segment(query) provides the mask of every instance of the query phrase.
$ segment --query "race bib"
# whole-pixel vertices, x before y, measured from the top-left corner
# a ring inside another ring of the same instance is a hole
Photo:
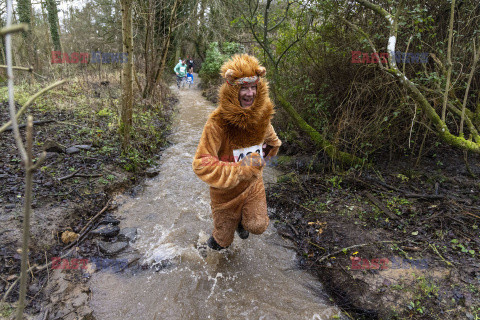
[[[244,158],[250,154],[255,152],[259,154],[263,160],[262,149],[262,144],[259,144],[257,145],[245,148],[237,149],[233,150],[233,153],[235,162],[239,162],[240,161]]]
[[[186,71],[186,67],[181,66],[180,68],[179,66],[180,72],[180,73],[184,73]]]

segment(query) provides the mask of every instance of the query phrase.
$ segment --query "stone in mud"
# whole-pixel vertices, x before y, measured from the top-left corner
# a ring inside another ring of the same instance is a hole
[[[159,169],[154,167],[150,167],[145,170],[145,175],[150,178],[157,176],[159,173]]]
[[[37,283],[33,283],[35,284],[31,284],[28,288],[28,291],[31,293],[36,294],[40,289],[39,284]]]
[[[47,152],[46,157],[47,160],[52,159],[54,159],[58,157],[59,156],[57,152]]]
[[[65,152],[65,147],[60,144],[54,141],[48,140],[44,143],[43,148],[43,150],[47,152],[50,152],[61,153]]]
[[[80,149],[76,147],[72,146],[74,147],[70,147],[65,150],[66,153],[69,154],[74,154],[80,152]]]
[[[109,243],[102,241],[97,241],[97,243],[101,252],[107,255],[114,255],[120,252],[128,246],[128,242],[121,242]]]
[[[101,236],[109,238],[112,237],[116,236],[119,233],[120,229],[118,226],[115,226],[111,224],[107,224],[109,225],[102,225],[100,226],[96,229],[90,232],[92,234]]]
[[[119,224],[120,222],[121,221],[110,216],[108,216],[106,217],[100,221],[100,224],[104,225],[109,224],[115,225],[115,226]]]
[[[93,315],[93,311],[89,306],[85,305],[83,306],[81,306],[76,312],[79,317],[79,319],[92,320],[96,319],[95,318]]]
[[[167,260],[163,260],[159,262],[154,264],[154,267],[156,272],[161,271],[174,265],[173,264],[171,261]]]
[[[92,148],[91,145],[75,145],[72,147],[75,147],[79,149],[86,150],[90,150]]]
[[[137,235],[137,228],[125,228],[121,230],[118,236],[118,239],[122,241],[133,241],[136,239]]]

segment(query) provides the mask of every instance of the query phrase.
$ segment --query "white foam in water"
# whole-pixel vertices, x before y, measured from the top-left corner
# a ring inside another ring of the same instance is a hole
[[[160,263],[164,261],[168,261],[173,259],[178,256],[182,253],[184,249],[179,247],[172,243],[166,242],[168,241],[168,237],[173,230],[163,230],[162,226],[158,225],[155,228],[156,233],[160,233],[159,239],[154,243],[149,242],[150,247],[147,251],[144,256],[144,263],[149,264],[153,263],[153,265]]]
[[[252,235],[246,240],[242,240],[236,235],[233,243],[227,250],[217,251],[208,248],[206,243],[212,233],[213,226],[208,186],[196,176],[191,167],[191,162],[208,115],[215,107],[204,101],[199,91],[180,91],[182,101],[179,105],[179,114],[173,127],[172,142],[177,144],[169,147],[163,152],[157,177],[151,179],[136,201],[125,195],[118,211],[123,216],[122,226],[138,228],[138,239],[130,245],[142,256],[142,262],[153,268],[158,272],[116,273],[99,271],[92,274],[91,283],[93,296],[90,303],[97,320],[135,319],[142,320],[160,319],[179,320],[213,319],[264,320],[276,319],[283,320],[327,320],[340,312],[317,292],[323,292],[320,284],[316,288],[317,278],[296,268],[295,251],[288,249],[291,244],[277,235],[273,227],[268,228],[264,234],[259,236]],[[265,168],[264,182],[275,181],[276,173],[270,168]]]
[[[171,243],[167,243],[159,246],[150,254],[149,253],[149,257],[144,260],[145,263],[149,264],[153,262],[154,265],[161,262],[170,260],[174,258],[179,255],[181,250],[178,250],[178,249],[175,245]]]

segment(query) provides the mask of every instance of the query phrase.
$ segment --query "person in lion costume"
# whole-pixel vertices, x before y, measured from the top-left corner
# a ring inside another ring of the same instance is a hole
[[[243,240],[251,234],[261,234],[267,229],[269,222],[262,173],[266,162],[276,155],[281,144],[271,123],[275,108],[269,97],[268,84],[265,78],[266,70],[255,57],[245,54],[234,56],[222,65],[221,74],[226,81],[220,88],[218,107],[210,114],[205,126],[192,164],[193,170],[199,178],[210,186],[211,207],[214,225],[212,236],[208,239],[207,244],[212,249],[219,250],[227,247],[233,242],[235,229]]]

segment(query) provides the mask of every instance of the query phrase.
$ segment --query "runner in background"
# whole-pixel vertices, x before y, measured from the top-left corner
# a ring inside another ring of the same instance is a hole
[[[185,78],[186,81],[187,70],[187,66],[185,62],[185,60],[183,60],[177,64],[174,69],[175,74],[176,72],[177,80],[177,85],[178,89],[180,89],[180,85],[183,79]]]
[[[193,74],[194,63],[193,59],[189,56],[187,61],[188,65],[188,69],[189,73],[192,73]]]
[[[193,73],[189,72],[187,74],[187,82],[189,86],[189,88],[194,84],[194,80]]]

